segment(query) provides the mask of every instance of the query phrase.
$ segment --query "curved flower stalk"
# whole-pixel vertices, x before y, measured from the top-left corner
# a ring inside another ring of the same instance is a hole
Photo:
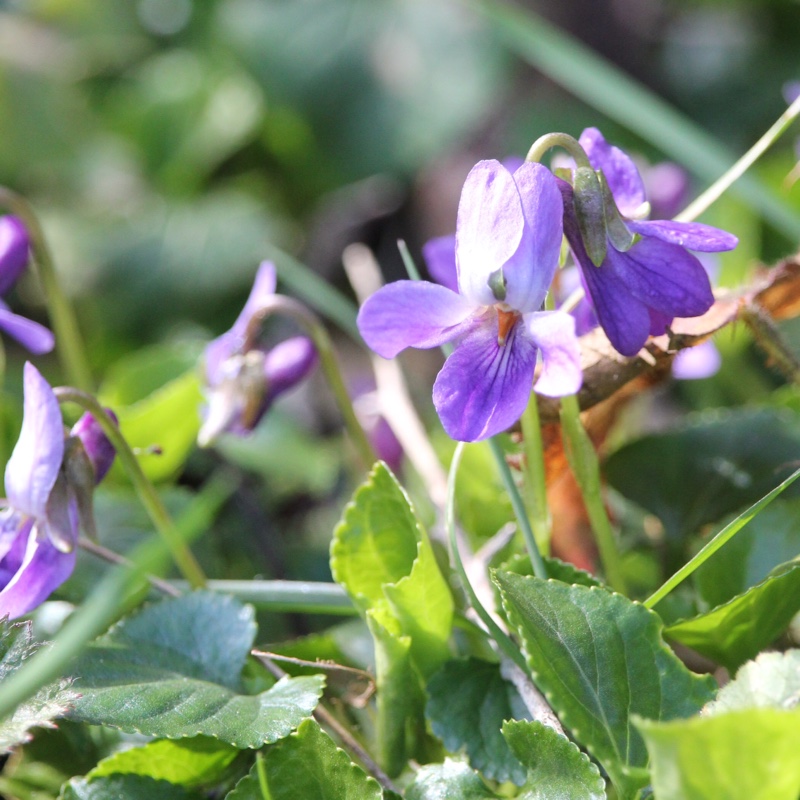
[[[311,340],[304,336],[289,338],[269,349],[259,343],[261,316],[266,302],[274,296],[276,287],[276,271],[272,262],[262,262],[250,294],[242,311],[230,330],[211,342],[206,348],[204,356],[207,399],[208,403],[203,424],[198,435],[198,444],[206,447],[222,432],[245,434],[252,431],[278,396],[292,388],[310,374],[317,362],[317,353]]]
[[[28,264],[30,244],[28,233],[22,221],[14,216],[8,215],[0,217],[0,296],[7,294],[12,288]],[[0,299],[0,329],[16,340],[32,353],[37,354],[46,353],[53,349],[55,342],[52,332],[40,324],[12,312],[4,301]]]
[[[522,414],[530,397],[538,350],[542,352],[544,366],[534,388],[543,395],[558,396],[574,393],[581,385],[579,351],[572,318],[563,313],[539,311],[557,267],[562,235],[562,209],[555,178],[541,165],[524,163],[513,174],[497,161],[481,161],[470,171],[463,188],[458,211],[455,251],[458,291],[425,281],[400,281],[383,287],[364,303],[357,319],[360,331],[367,344],[382,357],[392,358],[407,347],[431,348],[455,341],[455,349],[447,359],[434,384],[433,401],[446,432],[456,440],[478,442],[511,426]]]
[[[716,252],[733,249],[739,241],[731,234],[701,223],[643,219],[649,210],[642,180],[634,163],[622,150],[608,144],[598,129],[590,128],[582,133],[579,143],[587,155],[592,168],[602,174],[607,188],[604,198],[605,243],[600,249],[604,256],[595,264],[587,251],[587,244],[581,231],[574,201],[576,190],[564,181],[559,181],[565,207],[564,231],[599,321],[612,344],[622,355],[631,356],[636,354],[650,335],[662,335],[673,318],[699,316],[709,309],[714,300],[708,277],[700,261],[689,251]]]
[[[17,617],[35,608],[69,577],[75,566],[75,548],[81,527],[90,535],[94,532],[91,497],[94,486],[108,472],[114,457],[113,449],[90,414],[84,415],[66,436],[58,402],[51,387],[32,364],[26,363],[24,373],[24,415],[20,436],[7,465],[5,475],[6,507],[0,516],[0,616]]]

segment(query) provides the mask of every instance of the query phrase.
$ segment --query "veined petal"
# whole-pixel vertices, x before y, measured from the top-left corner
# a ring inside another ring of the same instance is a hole
[[[504,266],[517,253],[526,231],[526,222],[521,198],[513,177],[497,160],[480,161],[470,172],[463,187],[458,210],[456,240],[456,257],[460,293],[475,305],[491,305],[498,302],[488,285],[490,275]]]
[[[543,368],[534,388],[537,393],[553,397],[558,397],[576,393],[582,384],[582,373],[580,363],[580,348],[576,335],[574,318],[565,312],[549,311],[528,314],[523,318],[527,331],[536,347],[542,352]]]
[[[74,568],[76,559],[76,549],[69,553],[61,553],[47,540],[38,540],[34,531],[29,531],[24,556],[20,567],[0,591],[0,617],[7,615],[12,619],[27,613],[42,603],[59,586],[70,576]]]
[[[5,485],[8,501],[15,509],[36,518],[43,517],[48,497],[56,481],[63,458],[64,446],[63,422],[58,402],[50,386],[33,365],[26,361],[24,372],[24,397],[23,420],[21,432],[7,465],[5,475]]]
[[[422,252],[429,273],[435,282],[458,293],[458,280],[455,251],[455,235],[451,234],[430,240],[422,247]]]
[[[608,143],[597,128],[587,128],[581,134],[579,142],[586,152],[592,167],[603,172],[618,208],[623,216],[633,216],[646,200],[643,181],[632,159],[620,149]]]
[[[541,307],[558,265],[563,232],[563,205],[561,195],[555,178],[549,170],[540,164],[525,162],[517,169],[513,177],[519,191],[526,223],[525,233],[517,251],[504,268],[507,290],[505,301],[510,307],[523,313],[537,310]]]
[[[682,247],[652,238],[644,238],[623,254],[610,247],[605,261],[599,270],[614,274],[626,287],[632,296],[649,307],[671,317],[689,317],[702,315],[710,308],[714,300],[708,276],[699,260]]]
[[[536,358],[536,348],[519,320],[507,335],[505,346],[499,346],[497,340],[497,321],[495,316],[492,322],[480,325],[461,341],[445,363],[436,380],[433,389],[433,401],[446,432],[454,439],[461,441],[478,441],[492,436],[506,429],[520,418],[530,397]]]
[[[56,343],[53,333],[44,326],[23,316],[14,313],[0,300],[0,330],[2,330],[21,344],[29,351],[35,355],[39,355],[50,352]]]
[[[732,234],[717,228],[704,224],[692,222],[677,222],[669,220],[628,220],[627,225],[628,229],[645,237],[651,237],[692,250],[702,252],[718,252],[732,250],[738,245],[738,238]]]
[[[222,363],[229,357],[243,348],[250,322],[255,315],[275,292],[277,279],[274,264],[265,260],[260,266],[249,296],[242,310],[230,330],[210,342],[206,347],[204,355],[206,373],[208,382],[213,386],[219,380]]]
[[[398,281],[382,287],[364,303],[360,310],[357,321],[360,332],[369,347],[384,358],[392,358],[407,347],[428,348],[436,347],[460,335],[471,322],[471,317],[477,310],[473,304],[458,294],[442,286],[424,281]]]
[[[11,508],[7,508],[0,515],[0,564],[13,546],[21,531],[27,522],[29,528],[33,521]],[[2,576],[0,573],[0,586],[2,586]]]

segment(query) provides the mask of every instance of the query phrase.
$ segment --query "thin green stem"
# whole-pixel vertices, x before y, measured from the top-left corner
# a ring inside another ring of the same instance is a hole
[[[269,790],[265,764],[262,752],[258,751],[256,754],[256,770],[258,778],[260,792],[263,800],[271,800],[271,795]]]
[[[710,186],[685,209],[673,219],[684,222],[694,220],[710,207],[735,182],[771,147],[790,126],[794,119],[800,115],[800,97],[798,97],[754,145],[716,181]]]
[[[532,393],[525,411],[521,419],[524,454],[524,466],[523,473],[526,502],[535,539],[540,551],[546,554],[550,552],[551,528],[551,519],[546,492],[546,475],[542,434],[536,393]]]
[[[144,473],[136,457],[118,427],[96,399],[87,393],[70,387],[57,387],[54,391],[60,403],[75,403],[90,413],[101,427],[115,449],[116,453],[133,484],[156,529],[168,547],[175,563],[192,587],[197,588],[204,586],[206,582],[205,575],[189,549],[180,536],[156,489]]]
[[[448,481],[448,493],[446,509],[446,525],[454,566],[471,605],[494,639],[498,646],[506,656],[521,668],[527,675],[527,666],[521,653],[508,636],[502,630],[482,605],[469,580],[461,558],[456,535],[455,518],[455,493],[457,474],[465,443],[459,443],[455,450],[451,464]]]
[[[626,587],[620,557],[615,538],[606,510],[602,494],[598,457],[591,441],[581,421],[578,400],[574,394],[561,398],[561,420],[566,454],[571,468],[581,491],[591,525],[595,535],[605,576],[610,586],[618,592],[626,594]]]
[[[560,147],[568,152],[578,167],[591,167],[587,154],[577,140],[568,134],[562,133],[550,133],[542,136],[533,143],[526,157],[527,162],[540,162],[545,153],[552,148]]]
[[[295,320],[307,331],[315,346],[320,359],[320,363],[343,419],[346,428],[365,468],[369,470],[377,459],[371,444],[356,415],[349,395],[344,383],[329,335],[318,317],[303,304],[289,297],[281,295],[273,295],[258,314],[263,319],[273,314],[283,314]]]
[[[535,576],[546,580],[548,576],[546,565],[543,560],[526,511],[525,506],[505,458],[503,451],[496,438],[492,438],[488,441],[506,490],[510,497],[517,521],[525,542]]]
[[[25,198],[5,187],[0,187],[0,204],[6,207],[23,221],[30,237],[33,255],[47,302],[60,358],[66,376],[70,383],[79,388],[88,391],[92,390],[93,382],[84,344],[73,307],[63,290],[56,271],[53,259],[41,226],[33,209]]]
[[[660,588],[644,601],[645,607],[652,608],[661,600],[695,571],[751,520],[800,476],[800,468],[784,481],[726,526],[715,536],[686,564],[668,579]]]
[[[400,254],[405,268],[411,280],[420,281],[421,277],[420,273],[413,259],[406,243],[403,239],[399,239],[397,243]]]

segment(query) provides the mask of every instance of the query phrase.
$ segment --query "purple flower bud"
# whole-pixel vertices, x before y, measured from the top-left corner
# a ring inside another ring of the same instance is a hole
[[[28,262],[30,242],[26,228],[20,219],[14,216],[1,216],[0,221],[0,295],[5,295],[13,286],[25,268]]]
[[[115,449],[93,416],[87,412],[78,420],[70,431],[70,435],[79,439],[94,471],[94,484],[99,484],[108,472],[112,465],[115,457]],[[109,409],[105,409],[114,422],[119,423],[116,415]]]
[[[308,376],[317,364],[317,354],[314,346],[310,339],[304,336],[288,338],[266,352],[264,368],[267,385],[266,397],[268,405],[281,394],[292,388]]]

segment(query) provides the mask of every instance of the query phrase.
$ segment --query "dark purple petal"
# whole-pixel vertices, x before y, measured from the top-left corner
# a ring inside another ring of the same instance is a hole
[[[311,373],[318,361],[316,350],[311,340],[303,335],[287,339],[277,344],[266,353],[265,364],[265,374],[267,382],[267,394],[270,401],[299,383]]]
[[[674,317],[662,313],[653,309],[649,309],[650,319],[650,330],[649,332],[651,336],[658,336],[663,335],[666,331],[666,327],[671,324]]]
[[[629,220],[627,224],[628,229],[643,236],[653,238],[689,249],[701,252],[716,252],[732,250],[738,245],[738,238],[730,233],[705,224],[690,222],[676,222],[668,220]]]
[[[721,365],[721,355],[712,341],[708,340],[695,346],[681,350],[675,357],[672,366],[672,374],[674,378],[681,380],[703,379],[714,375],[719,369]]]
[[[38,355],[50,352],[54,348],[55,338],[51,331],[42,325],[10,311],[4,302],[0,301],[0,329],[16,340],[32,353]]]
[[[115,449],[93,416],[87,412],[77,421],[71,430],[71,435],[80,439],[86,453],[93,467],[95,476],[95,482],[99,484],[112,466],[115,456]],[[104,409],[117,424],[117,417],[111,409]]]
[[[492,321],[479,326],[460,342],[445,363],[436,380],[433,389],[433,401],[445,430],[453,439],[461,441],[476,441],[488,438],[506,429],[520,418],[530,397],[536,359],[536,348],[527,335],[524,325],[519,320],[508,334],[505,345],[499,346],[497,340],[497,317],[493,315]]]
[[[24,372],[24,401],[22,430],[6,467],[5,478],[6,494],[10,505],[17,510],[36,518],[43,518],[48,497],[58,476],[64,454],[64,438],[62,418],[58,402],[50,386],[33,365],[26,361]]]
[[[75,566],[76,552],[63,553],[58,550],[46,539],[37,540],[36,533],[26,526],[25,549],[21,564],[0,591],[0,617],[7,615],[13,619],[29,612],[46,600],[52,592],[70,576]]]
[[[581,135],[579,142],[586,152],[592,167],[603,172],[618,208],[623,216],[633,216],[646,200],[644,185],[640,175],[632,159],[620,149],[607,143],[600,131],[595,128],[586,128]]]
[[[25,268],[28,262],[30,242],[26,228],[21,220],[13,216],[1,216],[0,221],[0,295],[5,295],[13,286]]]
[[[503,269],[507,284],[506,304],[524,313],[538,310],[543,302],[558,266],[563,232],[563,204],[556,180],[550,171],[541,165],[526,162],[514,173],[513,177],[519,191],[526,223],[526,233],[517,251]]]
[[[656,219],[671,219],[686,206],[689,200],[690,181],[687,171],[679,165],[673,162],[664,162],[650,166],[644,170],[642,175],[648,200],[650,204],[651,216]]]
[[[529,313],[524,318],[524,323],[535,346],[542,352],[543,368],[533,389],[539,394],[554,397],[559,397],[576,393],[582,384],[582,373],[580,363],[580,349],[575,330],[575,320],[567,313],[556,311]]]
[[[632,296],[648,307],[671,317],[690,317],[702,315],[710,308],[714,300],[708,276],[699,260],[681,247],[652,238],[644,238],[625,253],[621,253],[610,247],[606,260],[600,268],[601,273],[613,274],[625,286]]]
[[[451,340],[462,333],[476,309],[468,300],[443,286],[421,281],[397,281],[381,288],[364,303],[359,313],[357,323],[362,336],[369,347],[384,358],[392,358],[407,347],[432,348]]]
[[[455,251],[455,235],[451,234],[430,240],[423,246],[422,251],[429,274],[435,282],[458,293],[458,280]]]
[[[458,211],[456,240],[459,292],[474,305],[492,305],[498,301],[487,284],[491,274],[502,268],[517,252],[527,231],[522,202],[514,178],[498,161],[480,161],[469,173],[462,190]]]
[[[223,362],[231,355],[240,351],[244,348],[249,327],[252,319],[264,306],[267,301],[275,292],[277,278],[275,268],[271,262],[265,261],[260,266],[255,279],[253,287],[243,309],[231,329],[208,344],[205,350],[204,357],[207,379],[212,386],[220,379],[219,373]]]

